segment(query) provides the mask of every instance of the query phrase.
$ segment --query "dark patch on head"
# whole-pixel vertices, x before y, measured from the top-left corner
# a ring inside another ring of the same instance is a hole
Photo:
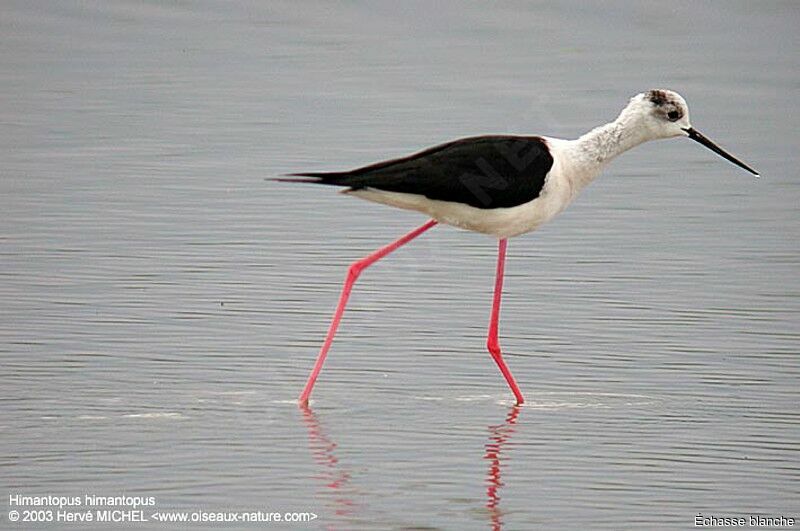
[[[652,90],[647,93],[648,98],[654,105],[659,106],[663,105],[668,102],[668,96],[664,91],[660,90]]]

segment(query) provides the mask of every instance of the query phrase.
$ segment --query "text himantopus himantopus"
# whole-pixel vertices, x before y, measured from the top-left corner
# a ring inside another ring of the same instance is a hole
[[[421,212],[433,218],[421,226],[371,254],[351,264],[330,326],[315,364],[299,399],[302,404],[307,403],[337,329],[354,283],[365,268],[414,239],[440,222],[473,231],[496,236],[499,240],[495,287],[488,334],[487,347],[519,403],[523,403],[523,395],[502,357],[498,339],[498,320],[502,288],[507,238],[532,231],[565,209],[582,189],[593,180],[613,158],[645,141],[684,136],[696,141],[758,177],[757,172],[719,147],[691,126],[686,102],[679,94],[668,90],[651,90],[633,97],[614,121],[594,129],[574,141],[540,136],[518,136],[502,135],[465,138],[436,146],[412,155],[342,172],[298,173],[277,181],[306,182],[347,187],[344,193],[388,205]]]

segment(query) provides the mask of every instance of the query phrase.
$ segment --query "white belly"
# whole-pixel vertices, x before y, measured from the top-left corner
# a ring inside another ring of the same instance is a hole
[[[516,236],[533,230],[553,217],[566,207],[571,200],[570,189],[548,179],[541,195],[532,201],[514,207],[489,209],[476,208],[465,204],[429,199],[420,195],[385,191],[368,188],[345,193],[365,199],[405,209],[419,211],[440,222],[461,228],[502,238]]]

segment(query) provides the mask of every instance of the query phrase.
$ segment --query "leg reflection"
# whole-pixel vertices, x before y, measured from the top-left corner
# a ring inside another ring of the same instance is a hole
[[[485,446],[486,450],[484,457],[490,464],[486,480],[487,486],[487,501],[486,506],[489,511],[491,522],[491,530],[496,531],[502,530],[502,513],[499,506],[500,499],[499,491],[503,484],[501,477],[501,452],[515,430],[515,426],[520,410],[519,405],[514,405],[509,411],[503,424],[489,426],[490,440]]]
[[[331,500],[334,513],[338,516],[352,516],[355,509],[355,503],[347,494],[347,487],[351,477],[349,472],[342,470],[334,453],[337,446],[325,433],[315,413],[306,404],[301,404],[300,409],[303,415],[303,420],[308,430],[310,450],[315,461],[320,467],[320,472],[318,476],[323,482],[324,488],[321,492],[325,497]]]

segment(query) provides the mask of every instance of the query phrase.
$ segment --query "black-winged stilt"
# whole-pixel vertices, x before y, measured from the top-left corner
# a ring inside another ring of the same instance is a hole
[[[524,403],[523,395],[502,357],[498,339],[498,322],[507,242],[507,238],[532,231],[565,209],[585,186],[590,183],[613,158],[645,141],[684,136],[696,141],[758,177],[757,172],[719,147],[691,126],[686,102],[678,93],[667,90],[651,90],[633,97],[614,121],[594,129],[574,141],[540,136],[483,136],[466,138],[439,145],[409,156],[378,163],[349,171],[297,173],[278,181],[306,182],[347,187],[344,193],[388,205],[421,212],[433,218],[421,226],[371,254],[351,264],[330,326],[313,369],[299,398],[301,403],[307,403],[337,329],[354,283],[364,269],[417,237],[440,222],[469,230],[494,236],[499,239],[495,287],[486,346],[515,396],[518,404]]]

